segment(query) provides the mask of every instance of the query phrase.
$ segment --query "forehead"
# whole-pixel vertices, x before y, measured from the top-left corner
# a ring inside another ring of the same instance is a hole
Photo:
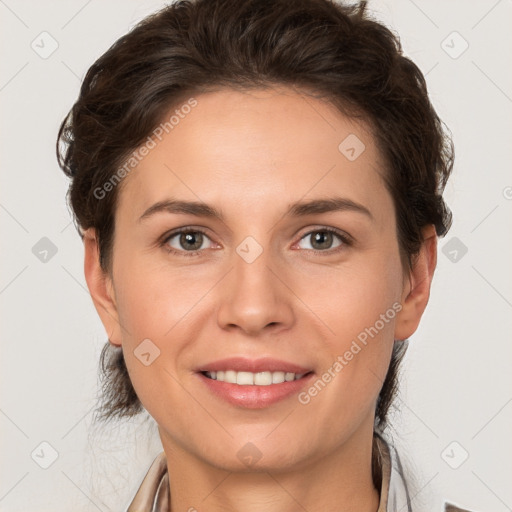
[[[155,143],[124,180],[118,205],[127,215],[138,216],[152,204],[171,196],[183,199],[236,207],[238,212],[248,211],[252,214],[267,212],[283,203],[289,203],[302,197],[349,193],[352,199],[369,204],[386,192],[382,179],[383,163],[367,125],[344,116],[331,104],[285,87],[269,89],[258,89],[244,92],[226,89],[194,96],[193,102],[185,100],[171,109],[164,117],[164,130],[160,129],[159,137],[152,136]]]

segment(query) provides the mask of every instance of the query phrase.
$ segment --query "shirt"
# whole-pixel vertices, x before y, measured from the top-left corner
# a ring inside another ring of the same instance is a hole
[[[403,475],[403,469],[396,449],[381,436],[375,432],[378,448],[380,453],[382,482],[380,492],[380,500],[377,512],[414,512],[411,503],[412,499]],[[162,451],[154,460],[129,506],[125,512],[169,512],[170,494],[166,455]],[[449,503],[445,503],[443,512],[470,512],[469,510],[463,509]]]

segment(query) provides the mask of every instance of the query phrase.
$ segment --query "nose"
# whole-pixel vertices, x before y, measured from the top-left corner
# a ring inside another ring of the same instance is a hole
[[[281,267],[272,262],[270,252],[264,250],[254,261],[246,260],[236,252],[233,257],[233,269],[228,274],[221,287],[220,305],[218,311],[218,322],[220,327],[228,330],[239,329],[249,335],[256,335],[266,331],[275,332],[292,327],[294,319],[292,305],[293,293],[286,284],[287,279]]]

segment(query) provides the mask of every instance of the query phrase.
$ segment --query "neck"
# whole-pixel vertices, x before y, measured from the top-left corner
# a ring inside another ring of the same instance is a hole
[[[224,470],[198,458],[167,438],[162,437],[168,465],[170,492],[170,512],[184,511],[233,512],[241,510],[245,512],[295,512],[299,511],[318,512],[323,511],[344,512],[356,510],[360,512],[377,512],[380,492],[374,487],[372,475],[372,435],[368,436],[368,432],[356,432],[352,437],[336,449],[312,461],[304,461],[299,470],[255,470],[251,472],[235,472]]]

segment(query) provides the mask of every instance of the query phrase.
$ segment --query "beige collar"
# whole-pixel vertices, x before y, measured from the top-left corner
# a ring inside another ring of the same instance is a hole
[[[403,478],[401,465],[395,450],[379,435],[375,434],[381,463],[382,473],[382,482],[380,492],[380,504],[377,512],[393,512],[399,509],[405,512],[411,511],[409,495]],[[126,512],[169,512],[169,482],[165,452],[161,452],[154,460]]]

